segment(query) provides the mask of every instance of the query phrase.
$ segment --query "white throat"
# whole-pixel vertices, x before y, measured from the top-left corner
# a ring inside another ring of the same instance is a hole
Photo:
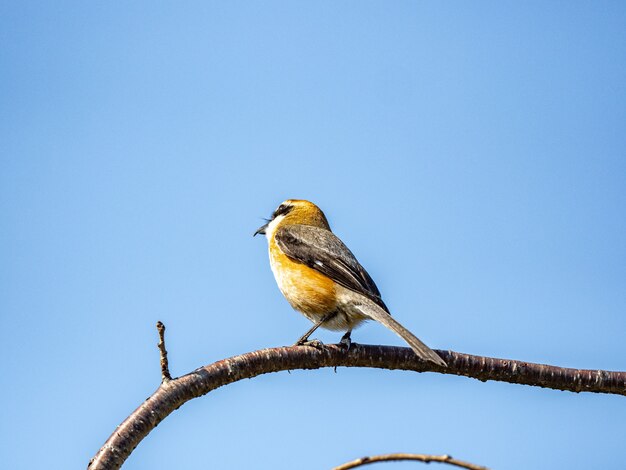
[[[279,215],[270,222],[265,230],[265,234],[268,241],[271,240],[275,233],[280,223],[284,218],[286,216],[282,215]]]

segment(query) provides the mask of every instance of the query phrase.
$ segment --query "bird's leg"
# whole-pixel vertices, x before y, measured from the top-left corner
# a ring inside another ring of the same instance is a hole
[[[306,345],[319,346],[323,344],[319,340],[309,341],[308,339],[311,334],[315,331],[325,322],[333,318],[337,315],[338,311],[333,311],[325,315],[312,326],[294,345],[295,346],[302,345]]]
[[[349,351],[352,344],[351,338],[351,334],[352,330],[350,329],[343,335],[340,341],[340,344],[346,346],[347,350]]]

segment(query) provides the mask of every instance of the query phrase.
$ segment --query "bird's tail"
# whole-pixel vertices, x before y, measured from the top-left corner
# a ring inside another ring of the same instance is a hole
[[[442,367],[448,367],[442,358],[397,321],[388,313],[368,299],[362,299],[363,302],[356,306],[365,316],[379,322],[402,338],[409,345],[419,358],[425,361],[433,363]]]

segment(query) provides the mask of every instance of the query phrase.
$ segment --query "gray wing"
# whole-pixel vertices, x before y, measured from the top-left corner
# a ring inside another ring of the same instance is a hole
[[[370,276],[360,264],[352,253],[338,237],[328,230],[312,226],[302,225],[290,225],[279,228],[275,235],[275,239],[280,249],[290,258],[320,272],[346,288],[364,295],[389,313],[388,309],[382,300],[379,290]]]

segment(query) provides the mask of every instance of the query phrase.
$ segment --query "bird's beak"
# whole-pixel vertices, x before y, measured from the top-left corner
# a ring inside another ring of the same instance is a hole
[[[255,236],[258,234],[263,234],[263,236],[266,232],[266,228],[268,227],[269,223],[269,222],[265,224],[257,229],[253,236]]]

